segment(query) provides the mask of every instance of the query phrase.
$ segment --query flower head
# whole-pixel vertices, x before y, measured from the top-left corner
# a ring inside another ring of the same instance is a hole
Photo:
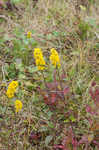
[[[21,110],[23,105],[21,101],[20,100],[16,100],[15,103],[15,107],[16,113],[20,111]]]
[[[39,59],[36,59],[36,65],[38,68],[38,70],[44,70],[45,68],[45,62],[43,58],[43,57]]]
[[[27,33],[27,38],[31,38],[32,36],[32,34],[29,30]]]
[[[50,60],[53,66],[54,65],[56,67],[60,67],[61,66],[59,56],[57,51],[53,48],[51,50]]]
[[[18,86],[18,82],[17,81],[13,81],[9,84],[6,94],[8,97],[9,98],[13,98],[14,96],[15,91],[16,93],[16,89]]]
[[[10,86],[7,88],[11,88],[16,89],[18,86],[18,82],[16,81],[12,81],[9,85]]]
[[[45,68],[45,59],[44,61],[42,50],[39,48],[35,48],[34,50],[34,54],[33,52],[35,61],[37,68],[38,66],[38,70],[44,70]]]
[[[6,95],[9,97],[7,98],[13,98],[14,96],[14,92],[16,92],[12,89],[8,88],[7,93],[6,91]]]
[[[35,48],[34,51],[34,59],[38,59],[44,56],[43,55],[43,54],[41,49],[39,48]]]

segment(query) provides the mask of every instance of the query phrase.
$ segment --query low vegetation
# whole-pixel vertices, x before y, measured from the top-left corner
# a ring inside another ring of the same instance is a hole
[[[0,3],[0,149],[7,150],[99,150],[99,21],[98,23],[99,17],[98,15],[99,11],[99,1],[88,0],[84,1],[56,0],[12,0],[6,1],[2,0]]]

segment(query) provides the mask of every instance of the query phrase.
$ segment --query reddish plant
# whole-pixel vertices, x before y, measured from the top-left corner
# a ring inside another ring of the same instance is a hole
[[[41,138],[41,134],[38,132],[34,132],[33,130],[30,134],[29,138],[29,142],[33,145],[37,144]]]
[[[95,85],[97,84],[93,83],[92,84],[92,85],[89,91],[90,94],[95,103],[95,104],[99,106],[99,87]]]

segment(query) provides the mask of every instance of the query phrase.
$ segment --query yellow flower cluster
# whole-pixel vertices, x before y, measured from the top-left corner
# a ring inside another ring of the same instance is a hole
[[[53,66],[54,65],[56,67],[60,67],[61,66],[59,56],[57,51],[53,48],[51,50],[50,60]]]
[[[31,38],[32,36],[32,34],[29,30],[27,33],[27,38]]]
[[[15,107],[16,113],[20,111],[21,110],[23,105],[21,101],[20,100],[16,100],[15,103]]]
[[[38,68],[38,70],[44,70],[45,68],[45,59],[44,61],[42,50],[39,48],[35,48],[34,51],[34,57],[36,65]]]
[[[14,96],[15,91],[16,93],[16,89],[18,86],[18,82],[17,81],[13,81],[9,84],[6,94],[8,97],[9,98],[13,98]]]

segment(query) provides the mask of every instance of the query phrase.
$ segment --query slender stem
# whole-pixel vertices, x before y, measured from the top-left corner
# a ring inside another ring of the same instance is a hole
[[[63,88],[60,75],[59,70],[57,67],[58,78],[59,76],[59,81],[61,89],[63,95],[64,103],[65,105],[65,97],[63,92]]]
[[[42,73],[44,84],[47,89],[48,93],[49,91],[48,86],[47,86],[44,74],[43,70]]]

